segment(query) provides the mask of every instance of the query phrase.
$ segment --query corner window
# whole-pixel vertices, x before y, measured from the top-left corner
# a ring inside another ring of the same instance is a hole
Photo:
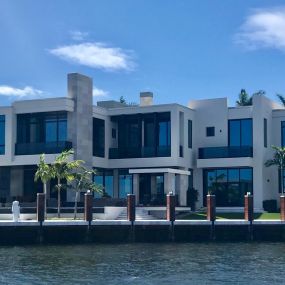
[[[4,115],[0,115],[0,155],[4,155],[5,153],[5,117]]]
[[[192,120],[188,120],[188,148],[192,148]]]
[[[206,127],[206,136],[209,137],[215,136],[215,127]]]

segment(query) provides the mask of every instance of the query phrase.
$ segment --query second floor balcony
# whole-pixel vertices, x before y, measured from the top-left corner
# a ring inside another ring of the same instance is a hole
[[[162,157],[170,157],[171,155],[171,150],[170,146],[160,146],[156,147],[147,147],[135,148],[131,147],[127,148],[110,148],[109,151],[109,159],[118,159],[137,158],[141,158]]]
[[[215,147],[199,148],[199,154],[198,158],[201,159],[206,159],[225,158],[230,158],[249,157],[253,157],[253,147],[249,146],[226,146],[224,147]]]
[[[72,148],[72,143],[68,141],[58,141],[56,142],[52,142],[32,143],[16,143],[15,148],[15,155],[26,155],[43,154],[41,153],[49,154],[53,154],[60,153],[65,150],[68,150]]]

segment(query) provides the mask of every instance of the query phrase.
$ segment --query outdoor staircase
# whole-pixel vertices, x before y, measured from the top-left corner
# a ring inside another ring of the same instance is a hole
[[[136,220],[155,220],[158,219],[149,214],[147,210],[140,208],[137,207],[136,210]],[[124,209],[116,219],[117,220],[127,220],[127,209]]]

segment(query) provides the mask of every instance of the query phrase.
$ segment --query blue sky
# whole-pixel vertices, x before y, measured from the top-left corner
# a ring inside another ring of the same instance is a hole
[[[0,105],[6,105],[15,100],[43,97],[66,96],[66,74],[70,72],[79,72],[92,77],[94,86],[94,100],[117,99],[121,96],[132,102],[137,102],[140,91],[153,91],[155,103],[169,103],[174,102],[185,104],[192,99],[228,97],[232,106],[241,88],[245,88],[250,94],[258,90],[265,90],[268,97],[275,98],[276,93],[285,94],[285,1],[270,0],[242,1],[231,0],[185,1],[150,0],[138,1],[107,1],[72,1],[0,0]]]

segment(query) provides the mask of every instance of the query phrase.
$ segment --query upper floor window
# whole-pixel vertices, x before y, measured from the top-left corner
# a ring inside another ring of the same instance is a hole
[[[206,136],[208,137],[215,136],[215,127],[206,127]]]
[[[242,146],[252,146],[253,144],[252,129],[252,119],[237,119],[233,120],[229,120],[229,125],[228,123],[229,131],[229,142],[228,140],[229,146],[237,146],[241,147]]]
[[[188,120],[188,148],[192,148],[192,120]]]
[[[95,118],[93,118],[93,155],[99,157],[104,157],[105,155],[105,121],[101,119]]]
[[[61,142],[65,142],[67,139],[67,112],[50,112],[48,113],[37,113],[21,114],[17,115],[17,143],[40,143]]]
[[[4,115],[0,115],[0,155],[4,155],[5,153],[5,117]]]
[[[285,121],[281,121],[281,146],[284,147],[285,145]]]
[[[268,119],[264,118],[264,147],[267,148],[267,120]]]

